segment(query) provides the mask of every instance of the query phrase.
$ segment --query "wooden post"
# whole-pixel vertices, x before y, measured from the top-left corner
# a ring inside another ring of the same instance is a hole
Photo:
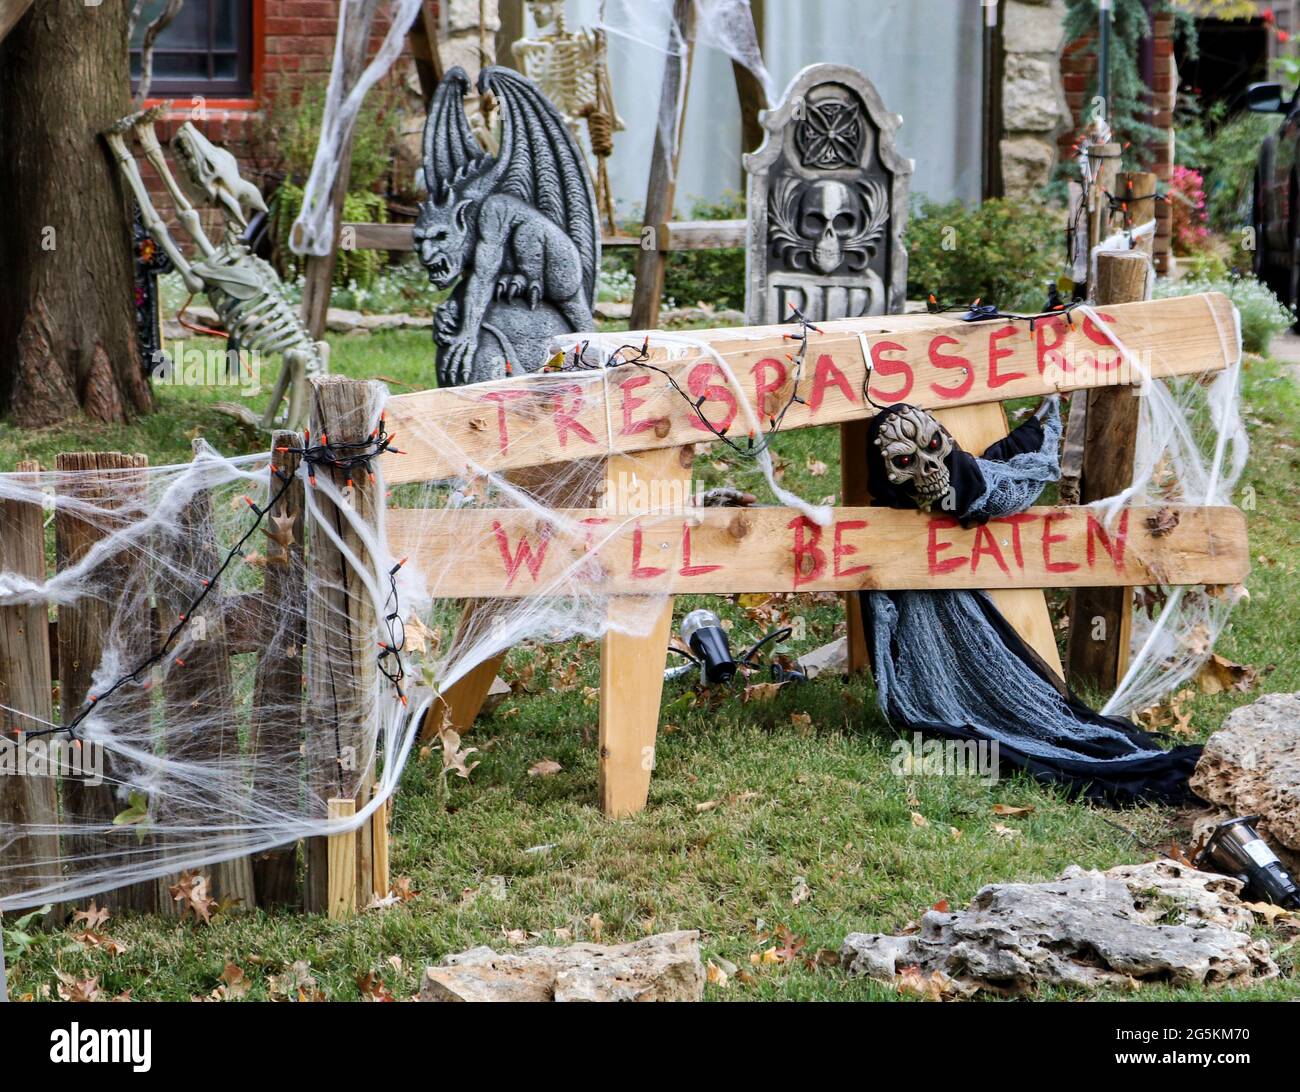
[[[421,9],[407,35],[408,41],[418,78],[426,112],[431,104],[435,90],[445,74],[438,48],[438,24],[437,3],[433,0],[422,0]]]
[[[611,596],[608,608],[608,629],[602,638],[600,660],[599,793],[604,814],[616,818],[633,815],[645,807],[654,763],[656,736],[673,609],[671,596],[661,601],[634,596]],[[608,460],[608,480],[634,481],[644,493],[638,498],[627,498],[640,512],[656,510],[648,503],[651,482],[680,485],[683,502],[689,492],[691,448],[648,451],[638,456],[615,455]],[[648,632],[629,634],[618,629],[646,630],[647,612],[652,613]],[[660,494],[673,495],[671,486]]]
[[[1090,258],[1093,249],[1102,241],[1110,227],[1110,214],[1107,193],[1115,193],[1122,149],[1119,143],[1091,145],[1086,152],[1093,166],[1094,181],[1089,191],[1088,222],[1089,226],[1088,241]]]
[[[26,606],[0,607],[0,707],[26,711],[27,716],[0,711],[0,729],[13,743],[15,734],[44,730],[52,717],[52,694],[47,607],[39,603]],[[41,505],[0,500],[0,570],[14,572],[38,582],[45,580],[45,538]],[[53,776],[0,776],[0,830],[57,822],[57,779]],[[58,835],[17,835],[4,852],[4,870],[0,874],[0,896],[54,879],[60,875]],[[39,464],[25,460],[17,465],[19,474],[29,474],[32,488],[39,489]]]
[[[329,918],[339,920],[352,916],[357,910],[355,895],[357,860],[357,843],[356,832],[348,831],[327,836],[328,905],[327,910]],[[327,815],[331,821],[349,818],[356,814],[356,802],[352,797],[330,799],[327,803]]]
[[[319,340],[324,333],[334,271],[337,260],[337,245],[343,217],[343,208],[349,185],[352,153],[352,141],[350,135],[339,148],[338,171],[330,197],[332,206],[335,239],[329,253],[323,256],[309,255],[304,260],[303,319],[312,340]],[[354,86],[365,66],[371,28],[377,0],[343,0],[346,19],[344,28],[342,85],[345,93]]]
[[[315,522],[310,534],[307,633],[307,789],[319,806],[346,797],[362,805],[370,800],[377,721],[377,621],[368,591],[343,554]],[[361,443],[369,436],[377,419],[381,386],[331,375],[314,380],[311,435],[339,443]],[[362,472],[350,480],[346,472],[319,467],[318,480],[328,477],[342,494],[352,513],[373,530],[382,501],[376,485]],[[330,908],[329,855],[325,837],[308,841],[306,909],[320,913]],[[360,535],[350,526],[344,512],[321,489],[310,498],[320,508],[316,518],[329,526],[363,567],[373,560]],[[361,906],[368,902],[372,880],[372,833],[369,822],[353,835],[354,897]]]
[[[1132,590],[1128,588],[1084,588],[1073,591],[1069,611],[1070,624],[1067,645],[1070,684],[1113,690],[1127,668],[1130,637]],[[1109,497],[1129,486],[1132,482],[1139,411],[1138,387],[1117,386],[1076,392],[1076,399],[1087,393],[1086,424],[1080,484],[1081,500],[1085,503]],[[1098,254],[1096,283],[1098,305],[1133,302],[1144,298],[1150,266],[1148,256],[1141,251]]]
[[[277,505],[267,515],[272,531],[292,531],[287,545],[268,540],[263,592],[267,641],[260,651],[255,675],[253,716],[249,744],[253,790],[262,806],[285,815],[298,810],[298,779],[290,774],[302,766],[301,750],[303,737],[302,700],[305,631],[304,492],[302,480],[294,477],[300,460],[298,455],[278,449],[298,447],[301,437],[294,431],[278,431],[273,434],[271,466],[293,479]],[[253,862],[257,896],[262,905],[291,905],[297,902],[297,847],[295,843],[260,854]],[[278,493],[282,483],[272,475],[267,494]]]
[[[643,227],[654,228],[653,246],[648,246],[644,235],[636,264],[634,293],[630,322],[631,330],[646,330],[657,326],[667,258],[663,239],[659,237],[659,226],[672,219],[681,147],[681,137],[686,111],[687,95],[694,48],[695,0],[674,0],[673,18],[677,29],[670,37],[670,47],[679,34],[683,44],[684,54],[668,52],[666,56],[658,117],[671,116],[674,120],[670,136],[671,147],[665,147],[662,133],[657,125],[646,198]]]
[[[66,723],[83,707],[93,675],[104,653],[106,636],[112,632],[123,648],[140,651],[151,649],[154,638],[148,602],[148,576],[141,558],[126,549],[104,560],[87,581],[99,594],[59,608],[58,646],[61,723]],[[64,507],[58,511],[55,522],[57,567],[61,570],[77,563],[95,543],[143,515],[144,471],[148,464],[146,456],[91,452],[58,454],[55,468],[80,475],[62,487],[69,494],[110,514],[93,521]],[[112,783],[131,780],[131,771],[121,759],[106,761],[105,782],[96,786],[71,778],[62,779],[64,820],[80,825],[109,824],[123,809]],[[106,866],[123,852],[124,837],[83,833],[68,836],[63,847],[71,869]],[[125,886],[98,897],[101,906],[150,912],[156,908],[156,884],[151,880]],[[114,720],[148,719],[150,705],[147,692],[138,686],[124,688],[112,697]],[[121,830],[131,838],[130,853],[136,837],[127,827]]]
[[[371,886],[374,895],[381,898],[387,895],[391,886],[389,858],[389,821],[391,798],[378,804],[372,818],[373,843],[372,862],[373,873]]]

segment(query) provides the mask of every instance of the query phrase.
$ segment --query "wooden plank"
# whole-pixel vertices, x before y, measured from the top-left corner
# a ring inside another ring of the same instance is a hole
[[[715,220],[711,221],[673,221],[654,225],[656,243],[662,250],[696,250],[737,248],[745,245],[746,220]],[[366,250],[413,251],[413,223],[380,224],[364,222],[344,222],[343,227],[353,249]],[[639,247],[642,243],[639,235],[602,235],[602,247]]]
[[[884,508],[835,508],[833,525],[819,529],[791,508],[696,509],[635,517],[598,509],[557,510],[549,526],[540,525],[536,514],[518,509],[435,511],[390,508],[386,516],[389,546],[395,555],[410,556],[435,598],[592,594],[658,594],[884,590],[928,588],[1033,588],[1162,584],[1216,584],[1240,582],[1250,570],[1244,516],[1236,507],[1127,508],[1108,531],[1093,509],[1038,507],[964,531],[951,517]]]
[[[304,487],[301,478],[295,477],[300,456],[279,449],[299,447],[301,435],[284,429],[273,434],[271,465],[293,479],[267,517],[270,532],[291,531],[287,544],[267,539],[263,592],[265,605],[256,628],[258,659],[254,682],[254,700],[249,745],[253,790],[262,806],[278,814],[293,814],[299,809],[299,779],[292,774],[302,768],[303,718],[302,704],[304,661],[306,585],[304,563]],[[253,861],[258,900],[263,906],[298,904],[297,842],[262,853]],[[281,490],[281,482],[269,475],[266,503]]]
[[[345,919],[355,914],[357,907],[355,896],[355,879],[357,863],[357,839],[355,830],[327,836],[328,897],[327,906],[328,917],[335,920]],[[342,820],[353,817],[356,812],[356,801],[350,797],[329,799],[327,803],[327,816],[330,821]]]
[[[1128,588],[1082,588],[1071,595],[1067,649],[1070,682],[1076,686],[1095,686],[1107,691],[1114,689],[1127,669],[1131,631],[1132,591]],[[1080,499],[1086,503],[1110,497],[1132,484],[1139,418],[1139,400],[1131,390],[1106,389],[1088,391],[1080,481]],[[1099,304],[1121,303],[1144,296],[1150,267],[1148,258],[1142,251],[1097,255],[1096,282]]]
[[[947,316],[873,316],[829,321],[812,338],[798,402],[784,415],[783,430],[865,419],[878,412],[861,397],[868,353],[874,365],[870,393],[882,405],[905,401],[935,410],[1096,386],[1125,386],[1136,379],[1100,330],[1082,319],[1069,324],[1060,315],[1040,321],[1032,334],[1025,323],[965,323]],[[711,438],[688,401],[670,388],[664,378],[633,363],[606,370],[541,374],[397,396],[387,402],[390,425],[406,455],[387,454],[381,461],[388,484],[461,476],[471,461],[492,471],[608,454],[683,445]],[[672,373],[683,388],[703,400],[699,410],[714,424],[744,434],[741,396],[754,408],[789,380],[787,325],[692,332],[690,336],[726,359],[741,388],[737,392],[713,356],[692,347],[678,347],[671,362],[662,346],[651,357]],[[1212,293],[1106,307],[1101,316],[1155,376],[1197,374],[1222,369],[1235,352],[1232,304],[1223,294]]]
[[[59,608],[59,639],[60,723],[67,723],[83,706],[110,631],[129,649],[150,649],[152,640],[146,575],[140,555],[126,550],[104,560],[85,583],[100,593]],[[146,456],[115,453],[59,453],[55,469],[77,475],[57,482],[60,491],[90,505],[97,514],[93,517],[63,506],[56,514],[56,562],[60,571],[77,563],[96,543],[125,525],[143,518]],[[62,780],[64,819],[84,829],[64,840],[64,851],[73,872],[80,867],[101,869],[139,853],[134,832],[124,827],[113,833],[87,833],[86,828],[108,824],[124,809],[115,792],[114,782],[132,783],[134,771],[120,758],[105,757],[104,783],[93,786],[69,777]],[[98,898],[101,906],[150,912],[156,907],[156,883],[144,880],[106,893]],[[113,695],[113,717],[120,721],[149,717],[148,693],[129,685]]]
[[[694,53],[696,6],[693,0],[674,0],[672,17],[676,27],[664,56],[664,66],[657,118],[673,118],[669,136],[670,146],[666,146],[662,129],[656,125],[644,211],[644,223],[656,225],[672,220],[687,101],[687,96]],[[666,252],[657,247],[642,249],[638,252],[635,273],[636,278],[630,323],[631,329],[651,329],[657,325],[666,267]]]
[[[160,634],[167,635],[182,621],[185,625],[160,667],[165,719],[162,742],[168,758],[206,770],[206,781],[197,777],[183,802],[175,794],[161,798],[155,805],[159,828],[186,828],[215,822],[222,810],[243,797],[245,776],[242,766],[229,649],[225,637],[220,582],[213,584],[203,605],[190,617],[186,613],[201,589],[199,581],[216,571],[223,557],[217,545],[210,490],[198,490],[182,508],[173,525],[160,533],[153,576]],[[213,897],[250,909],[256,904],[250,858],[242,857],[215,863],[208,869]],[[159,904],[175,914],[180,909],[168,892],[179,876],[159,878]],[[244,818],[232,813],[225,817],[236,826]],[[206,444],[195,439],[193,449],[197,456]]]
[[[391,802],[390,798],[379,803],[372,817],[371,825],[373,836],[372,866],[373,870],[371,888],[374,895],[381,898],[386,897],[391,887],[390,862],[389,812]]]
[[[52,718],[52,684],[46,604],[0,607],[0,727],[10,745],[18,745],[27,733],[45,730]],[[0,897],[57,879],[60,875],[58,835],[26,834],[18,828],[57,823],[57,779],[53,776],[0,776],[0,829],[9,832],[0,872]],[[0,571],[12,572],[39,582],[46,580],[44,519],[41,505],[0,500]],[[33,490],[40,489],[39,464],[23,460],[16,468]],[[61,746],[68,744],[62,737],[55,737]],[[48,746],[51,740],[40,740],[40,746]]]
[[[672,221],[656,224],[657,246],[666,251],[723,249],[744,247],[746,241],[747,221],[743,219],[722,220]]]
[[[310,582],[317,590],[309,597],[307,629],[307,787],[315,807],[322,809],[326,801],[351,795],[360,806],[368,802],[372,781],[377,719],[376,617],[369,593],[361,579],[320,524],[330,527],[346,549],[368,572],[372,557],[341,509],[321,489],[311,495],[319,513],[308,530]],[[313,380],[311,436],[326,434],[332,444],[364,443],[377,420],[381,385],[330,376]],[[359,471],[350,481],[347,471],[319,467],[317,477],[322,481],[328,476],[358,519],[375,528],[382,498],[376,485]],[[326,910],[328,894],[325,838],[308,839],[307,909],[314,911]],[[370,885],[371,832],[368,824],[353,835],[354,888],[359,894]]]
[[[1064,676],[1050,613],[1041,589],[1009,588],[986,589],[994,605],[1012,627],[1060,677]],[[1000,403],[990,403],[937,412],[935,416],[965,450],[979,454],[1008,433],[1005,413]]]
[[[649,598],[630,595],[611,596],[608,607],[608,627],[601,640],[599,741],[600,745],[599,792],[603,812],[614,819],[635,814],[645,807],[653,767],[668,640],[671,630],[673,606],[672,597]],[[627,504],[644,508],[653,507],[654,483],[690,483],[690,463],[668,449],[639,457],[615,456],[608,463],[607,480],[624,483],[619,498]]]

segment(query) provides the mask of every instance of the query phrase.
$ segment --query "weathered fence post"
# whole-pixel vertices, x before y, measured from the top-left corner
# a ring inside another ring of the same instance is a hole
[[[94,671],[103,656],[106,635],[113,633],[125,649],[151,649],[154,640],[147,593],[149,576],[141,558],[124,550],[104,560],[86,582],[98,592],[59,609],[58,643],[61,722],[66,724],[86,702]],[[61,570],[76,564],[96,542],[143,516],[147,456],[110,453],[62,453],[56,457],[56,469],[78,475],[62,487],[67,494],[116,515],[92,522],[64,507],[55,515],[57,567]],[[64,820],[71,824],[108,825],[123,809],[112,783],[128,780],[131,772],[121,760],[105,760],[104,783],[94,786],[73,778],[62,779]],[[101,868],[119,857],[118,841],[107,835],[82,833],[68,836],[63,847],[71,868]],[[156,907],[156,884],[151,880],[130,884],[99,897],[100,905],[150,912]],[[149,715],[148,691],[135,685],[121,689],[113,698],[114,719],[134,717],[145,723]],[[134,839],[129,827],[122,831]]]
[[[289,430],[273,433],[271,467],[292,479],[267,518],[270,523],[267,562],[264,570],[263,607],[260,623],[265,635],[255,674],[253,714],[249,743],[254,799],[259,810],[289,815],[298,810],[299,783],[289,772],[300,769],[303,732],[302,707],[305,626],[304,515],[303,481],[295,476],[300,459],[296,453],[279,449],[298,447],[302,436]],[[258,897],[263,905],[287,905],[297,902],[297,845],[291,844],[258,855],[252,861]],[[270,474],[268,499],[279,491],[282,482]]]
[[[319,466],[316,477],[333,482],[351,513],[347,513],[319,488],[309,498],[319,507],[309,531],[309,573],[307,629],[307,785],[321,816],[335,809],[335,800],[350,799],[359,808],[369,803],[372,785],[377,716],[377,618],[369,594],[348,559],[319,524],[326,524],[363,567],[374,566],[372,554],[347,518],[351,514],[375,529],[383,500],[376,485],[362,472],[352,479],[346,471]],[[364,443],[374,427],[382,386],[332,375],[313,381],[311,431],[314,443]],[[329,848],[330,838],[319,837],[308,840],[307,910],[335,913],[330,894],[340,889],[330,876],[330,866],[347,864],[347,856]],[[373,892],[373,823],[369,821],[356,832],[351,864],[355,906],[365,906]]]
[[[162,739],[169,758],[208,765],[213,783],[211,790],[191,785],[189,802],[159,808],[159,825],[201,821],[242,796],[244,779],[234,701],[234,691],[221,588],[214,583],[204,604],[193,617],[183,617],[199,592],[198,575],[214,573],[220,562],[209,489],[198,489],[181,510],[175,526],[161,529],[158,552],[163,561],[156,574],[156,594],[160,640],[180,622],[185,625],[162,667],[165,725]],[[255,896],[250,858],[242,857],[216,863],[211,869],[212,893],[219,899],[237,900],[245,909],[255,906]],[[159,904],[176,909],[167,889],[174,880],[164,876],[160,881]],[[192,448],[197,455],[203,442],[195,440]]]
[[[53,716],[47,607],[39,603],[25,606],[0,607],[0,706],[29,711],[29,717],[0,712],[0,724],[7,737],[42,730]],[[38,582],[45,579],[45,538],[41,505],[0,500],[0,570],[15,572]],[[0,830],[57,822],[57,780],[52,772],[49,776],[0,776]],[[4,851],[4,872],[0,874],[0,896],[56,878],[59,872],[57,835],[18,835]],[[26,461],[17,464],[19,474],[30,474],[33,488],[39,486],[38,463]]]
[[[1076,588],[1070,599],[1067,650],[1068,677],[1073,685],[1090,685],[1111,691],[1127,669],[1130,637],[1132,589],[1123,587]],[[1139,389],[1128,384],[1074,392],[1075,400],[1086,394],[1084,440],[1080,479],[1080,500],[1085,503],[1109,497],[1128,487],[1132,482],[1139,414]],[[1149,255],[1139,249],[1134,251],[1097,254],[1095,302],[1102,306],[1143,300],[1151,268]]]

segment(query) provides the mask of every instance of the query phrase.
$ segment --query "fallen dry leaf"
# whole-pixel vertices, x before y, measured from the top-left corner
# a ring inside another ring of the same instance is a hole
[[[1000,803],[993,805],[993,814],[1005,817],[1022,817],[1033,813],[1035,809],[1033,806],[1016,806]]]
[[[1230,690],[1248,692],[1254,688],[1258,680],[1259,672],[1255,667],[1236,663],[1218,654],[1212,654],[1201,667],[1196,677],[1197,683],[1202,693],[1213,694]]]
[[[533,765],[527,772],[529,777],[544,777],[553,775],[561,771],[563,768],[561,764],[553,760],[547,759],[543,759]]]
[[[911,814],[911,821],[914,826],[919,828],[928,827],[930,822],[919,812],[913,811]]]
[[[718,986],[720,988],[726,988],[728,983],[729,977],[726,972],[710,959],[706,965],[706,981],[710,984]]]

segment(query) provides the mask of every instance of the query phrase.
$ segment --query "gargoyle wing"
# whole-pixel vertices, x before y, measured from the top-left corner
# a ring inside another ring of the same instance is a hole
[[[438,197],[459,184],[461,180],[487,166],[483,163],[486,153],[473,135],[464,111],[463,101],[470,88],[470,82],[464,70],[458,66],[450,69],[436,88],[424,130],[423,143],[423,165],[426,187],[431,196]]]
[[[495,66],[483,69],[477,82],[480,93],[491,92],[499,104],[502,126],[501,144],[493,170],[495,192],[510,194],[543,212],[574,241],[582,260],[582,281],[587,300],[592,300],[600,257],[600,240],[594,192],[582,152],[559,114],[534,82],[510,69]]]

